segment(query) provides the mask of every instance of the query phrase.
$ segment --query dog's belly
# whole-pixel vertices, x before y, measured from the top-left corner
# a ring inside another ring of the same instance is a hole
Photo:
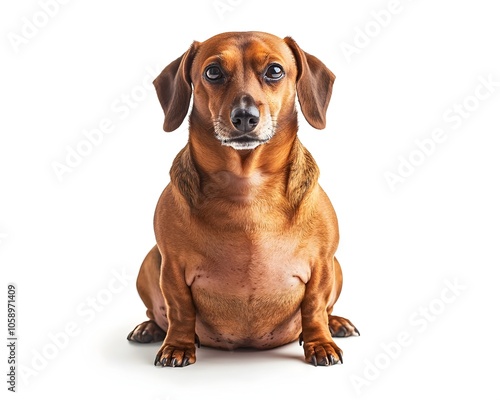
[[[282,345],[297,339],[301,329],[300,306],[304,295],[309,269],[305,262],[289,254],[283,254],[274,248],[274,252],[250,251],[222,258],[219,263],[206,261],[196,269],[191,286],[193,300],[197,310],[197,323],[196,330],[202,344],[214,347],[233,349],[239,347],[270,348]],[[266,254],[265,258],[258,254]]]
[[[193,298],[197,311],[197,318],[196,331],[202,344],[213,347],[232,349],[240,347],[271,348],[285,344],[297,339],[300,332],[301,323],[300,316],[300,306],[304,291],[303,287],[298,286],[293,290],[281,293],[277,292],[269,293],[256,291],[250,295],[239,295],[222,293],[199,288],[192,288]]]

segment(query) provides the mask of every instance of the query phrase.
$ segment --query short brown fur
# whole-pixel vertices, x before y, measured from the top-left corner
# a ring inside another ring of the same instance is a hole
[[[313,158],[297,138],[296,96],[307,121],[315,128],[323,129],[335,75],[320,61],[305,52],[290,38],[282,39],[262,32],[236,32],[217,35],[204,42],[194,42],[186,53],[166,67],[154,82],[165,115],[164,130],[177,130],[187,114],[191,96],[194,104],[190,115],[189,142],[174,160],[170,173],[171,181],[159,199],[154,220],[157,244],[145,258],[138,277],[137,288],[146,306],[149,320],[137,326],[129,335],[129,340],[141,343],[164,340],[154,363],[164,366],[185,366],[195,362],[195,344],[228,349],[247,347],[263,349],[276,347],[298,339],[303,341],[306,361],[315,365],[332,365],[342,361],[342,353],[331,337],[360,334],[349,320],[330,315],[342,288],[342,272],[334,254],[339,243],[337,218],[328,198],[318,183],[319,170]],[[258,124],[249,129],[238,127],[239,120],[232,115],[241,107],[257,116]],[[223,78],[216,81],[207,77],[207,69],[215,65],[212,76],[220,71]]]

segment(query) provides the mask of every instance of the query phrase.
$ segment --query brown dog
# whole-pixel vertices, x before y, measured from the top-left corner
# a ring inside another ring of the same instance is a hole
[[[165,68],[154,82],[165,115],[164,130],[169,132],[178,128],[185,118],[193,95],[188,144],[177,156],[170,171],[171,181],[159,199],[154,220],[157,243],[144,260],[137,281],[138,291],[147,308],[148,321],[137,326],[128,336],[129,340],[142,343],[164,340],[154,363],[164,366],[185,366],[195,362],[195,344],[228,349],[243,347],[266,349],[286,344],[299,338],[303,341],[306,361],[315,365],[332,365],[342,361],[342,353],[331,337],[360,334],[350,321],[330,314],[341,290],[342,276],[340,265],[334,257],[339,238],[336,215],[328,198],[318,184],[318,169],[312,157],[297,138],[296,95],[306,120],[317,129],[325,128],[325,117],[335,76],[321,61],[301,50],[294,40],[257,32],[219,34],[202,43],[194,42],[188,51]]]

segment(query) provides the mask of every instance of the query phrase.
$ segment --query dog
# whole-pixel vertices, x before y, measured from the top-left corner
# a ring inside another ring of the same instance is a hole
[[[296,99],[307,122],[316,129],[324,129],[335,75],[317,58],[303,51],[291,37],[281,38],[262,32],[234,32],[219,34],[203,42],[195,41],[185,53],[167,66],[153,82],[165,116],[163,129],[168,132],[176,130],[185,118],[193,100],[189,121],[189,141],[174,160],[170,172],[170,182],[159,199],[154,218],[154,229],[157,243],[147,255],[139,271],[137,282],[138,293],[146,306],[149,320],[138,325],[128,336],[129,341],[144,343],[163,341],[154,363],[161,366],[183,367],[196,362],[196,344],[229,350],[244,347],[266,350],[298,340],[303,346],[306,363],[325,366],[342,363],[342,352],[331,337],[359,335],[359,330],[347,319],[330,314],[340,294],[342,283],[341,267],[334,255],[339,238],[336,214],[327,196],[318,183],[319,170],[313,158],[297,138],[298,122]]]

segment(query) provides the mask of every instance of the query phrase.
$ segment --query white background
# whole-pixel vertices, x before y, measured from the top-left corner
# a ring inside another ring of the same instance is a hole
[[[18,372],[17,395],[23,399],[63,395],[70,398],[211,399],[329,398],[410,399],[433,398],[498,398],[498,360],[498,307],[499,186],[500,26],[496,1],[402,0],[387,20],[388,1],[275,2],[241,0],[218,14],[213,1],[68,1],[44,21],[38,1],[2,2],[0,17],[3,39],[1,43],[0,230],[1,296],[6,304],[8,282],[17,284],[18,328],[18,360],[25,368],[25,375]],[[302,121],[300,136],[321,167],[321,182],[336,208],[342,233],[338,256],[344,269],[345,285],[335,312],[354,321],[363,336],[336,341],[344,351],[344,365],[317,368],[304,364],[302,350],[296,343],[266,352],[226,352],[201,348],[196,365],[182,369],[161,369],[152,365],[159,345],[129,345],[126,334],[145,317],[145,310],[135,290],[135,277],[145,254],[154,243],[152,219],[156,202],[167,181],[170,164],[187,139],[186,123],[175,133],[162,132],[163,115],[151,85],[153,74],[186,51],[192,40],[203,40],[221,31],[260,30],[295,38],[302,48],[324,61],[337,75],[325,131],[316,131]],[[85,138],[83,131],[97,128],[102,120],[110,120],[114,129],[59,181],[51,165],[65,162],[69,148],[75,149]],[[397,173],[401,158],[412,156],[420,165],[391,191],[384,174]],[[415,140],[429,139],[435,129],[443,129],[446,139],[437,144],[429,156],[419,157]],[[10,40],[35,18],[42,26],[27,42],[14,47]],[[122,96],[136,95],[135,108],[116,112]],[[457,119],[452,107],[465,104],[471,112]],[[498,83],[478,89],[482,100],[471,98],[483,79]],[[341,46],[352,45],[359,44],[357,52],[347,57]],[[4,382],[7,374],[7,352],[0,362]],[[99,312],[90,310],[92,298],[98,299]],[[6,322],[2,322],[1,336],[7,341]],[[62,333],[68,326],[73,336],[65,340]],[[382,28],[375,15],[387,15]],[[362,39],[359,32],[367,29],[372,37]],[[446,282],[456,285],[455,293],[447,290]],[[357,389],[352,379],[366,379]],[[403,346],[394,343],[406,335]],[[59,337],[59,349],[50,337]],[[420,313],[429,308],[428,320]],[[113,274],[123,274],[121,284]]]

